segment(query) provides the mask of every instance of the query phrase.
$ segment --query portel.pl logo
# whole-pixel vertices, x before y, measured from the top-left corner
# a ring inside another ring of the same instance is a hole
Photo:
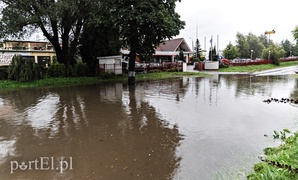
[[[63,157],[39,157],[34,160],[24,161],[10,161],[10,174],[14,174],[15,171],[50,171],[48,170],[54,171],[58,171],[59,173],[63,173],[67,170],[73,170],[73,158],[71,157],[67,158]]]

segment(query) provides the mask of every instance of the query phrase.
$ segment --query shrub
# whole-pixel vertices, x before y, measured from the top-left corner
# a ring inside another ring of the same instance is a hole
[[[107,79],[112,78],[116,76],[115,73],[111,72],[106,72],[100,76],[102,76],[102,77]]]
[[[4,66],[0,67],[0,80],[7,80],[8,78],[8,66]]]
[[[40,78],[37,65],[35,64],[34,59],[30,58],[24,58],[20,55],[15,55],[12,60],[11,64],[9,65],[8,72],[8,79],[17,81],[22,82],[27,82],[34,81]]]
[[[66,77],[67,74],[66,67],[64,64],[61,64],[57,62],[53,64],[48,67],[47,76],[52,77]]]
[[[87,63],[79,62],[77,62],[74,66],[74,72],[75,72],[74,76],[80,76],[78,77],[87,76],[88,74],[88,67]]]
[[[200,60],[200,58],[196,57],[192,59],[192,62],[199,62]]]

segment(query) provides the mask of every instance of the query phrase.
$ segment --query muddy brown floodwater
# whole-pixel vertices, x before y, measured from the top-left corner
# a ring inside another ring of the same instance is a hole
[[[271,138],[274,130],[280,131],[286,128],[294,131],[298,121],[297,105],[289,104],[273,103],[267,104],[262,101],[269,98],[293,98],[298,99],[298,80],[289,76],[260,76],[238,75],[217,75],[210,77],[185,77],[177,79],[158,81],[138,82],[135,88],[129,88],[126,84],[118,83],[50,88],[41,88],[0,92],[0,179],[105,179],[109,180],[128,179],[179,179],[183,180],[200,179],[204,180],[213,179],[245,179],[247,173],[251,171],[254,163],[258,162],[258,155],[263,154],[263,148],[279,144]]]

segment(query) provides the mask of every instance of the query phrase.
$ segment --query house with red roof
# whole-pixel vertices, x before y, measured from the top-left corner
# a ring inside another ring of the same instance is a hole
[[[176,39],[166,40],[158,46],[156,47],[155,54],[153,54],[153,58],[150,60],[153,62],[159,63],[166,62],[173,62],[178,61],[183,59],[178,59],[179,53],[182,51],[184,55],[184,60],[187,64],[189,62],[189,58],[190,54],[192,54],[191,48],[188,45],[184,38],[178,38]],[[123,50],[122,48],[121,53],[125,54],[129,54],[129,50]]]
[[[163,43],[162,43],[157,47],[156,48],[155,54],[153,56],[153,60],[155,60],[157,62],[175,62],[175,60],[183,60],[181,59],[177,59],[178,56],[181,51],[183,52],[184,56],[183,62],[184,60],[187,64],[189,60],[189,55],[192,54],[191,48],[188,45],[184,38],[176,38],[178,39],[174,39],[168,40]]]

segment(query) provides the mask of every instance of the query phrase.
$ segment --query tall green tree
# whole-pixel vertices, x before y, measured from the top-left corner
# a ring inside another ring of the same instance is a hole
[[[236,47],[238,48],[239,52],[239,57],[242,58],[246,58],[250,57],[250,52],[251,48],[250,50],[249,45],[247,41],[245,36],[242,34],[238,32],[236,36],[236,43],[237,43]]]
[[[233,45],[232,44],[230,41],[229,43],[226,48],[225,48],[223,52],[223,56],[227,59],[231,60],[234,59],[238,57],[238,49]]]
[[[196,41],[196,45],[194,49],[194,51],[196,58],[199,58],[197,59],[202,60],[201,55],[201,50],[202,52],[201,47],[199,40],[198,38]]]
[[[258,37],[259,41],[263,44],[265,48],[268,48],[271,43],[273,43],[272,40],[269,40],[268,36],[264,34],[263,34],[259,36]]]
[[[251,33],[249,33],[246,37],[246,38],[250,51],[252,50],[253,53],[250,55],[252,55],[252,59],[254,59],[260,57],[261,57],[262,53],[262,52],[265,47],[258,37],[255,35]]]
[[[91,15],[100,4],[98,0],[56,0],[0,0],[1,3],[4,3],[1,20],[1,33],[2,37],[6,35],[11,35],[19,37],[23,35],[29,34],[34,32],[34,30],[40,30],[43,34],[51,43],[55,49],[58,62],[68,65],[74,63],[74,57],[77,51],[77,48],[84,24],[90,20]]]
[[[298,40],[298,25],[297,25],[292,32],[293,36],[296,41]]]
[[[145,54],[153,54],[155,51],[155,47],[161,43],[166,39],[170,39],[174,36],[178,35],[180,30],[185,27],[185,22],[180,20],[180,15],[175,12],[176,2],[179,0],[154,0],[150,1],[146,0],[107,0],[103,2],[103,7],[105,7],[108,14],[110,14],[110,18],[108,19],[115,27],[119,29],[120,38],[122,42],[122,46],[130,49],[129,71],[128,78],[128,83],[131,85],[135,84],[135,65],[136,53]]]
[[[82,34],[80,38],[80,45],[79,50],[82,57],[82,60],[88,64],[90,73],[95,73],[96,64],[98,64],[97,57],[106,56],[116,55],[120,54],[121,43],[119,39],[119,32],[110,22],[104,20],[109,18],[108,14],[102,13],[102,5],[92,16],[92,20],[85,24]]]
[[[285,51],[285,57],[288,57],[294,54],[295,50],[295,46],[287,39],[286,40],[282,40],[280,44],[281,46]]]

